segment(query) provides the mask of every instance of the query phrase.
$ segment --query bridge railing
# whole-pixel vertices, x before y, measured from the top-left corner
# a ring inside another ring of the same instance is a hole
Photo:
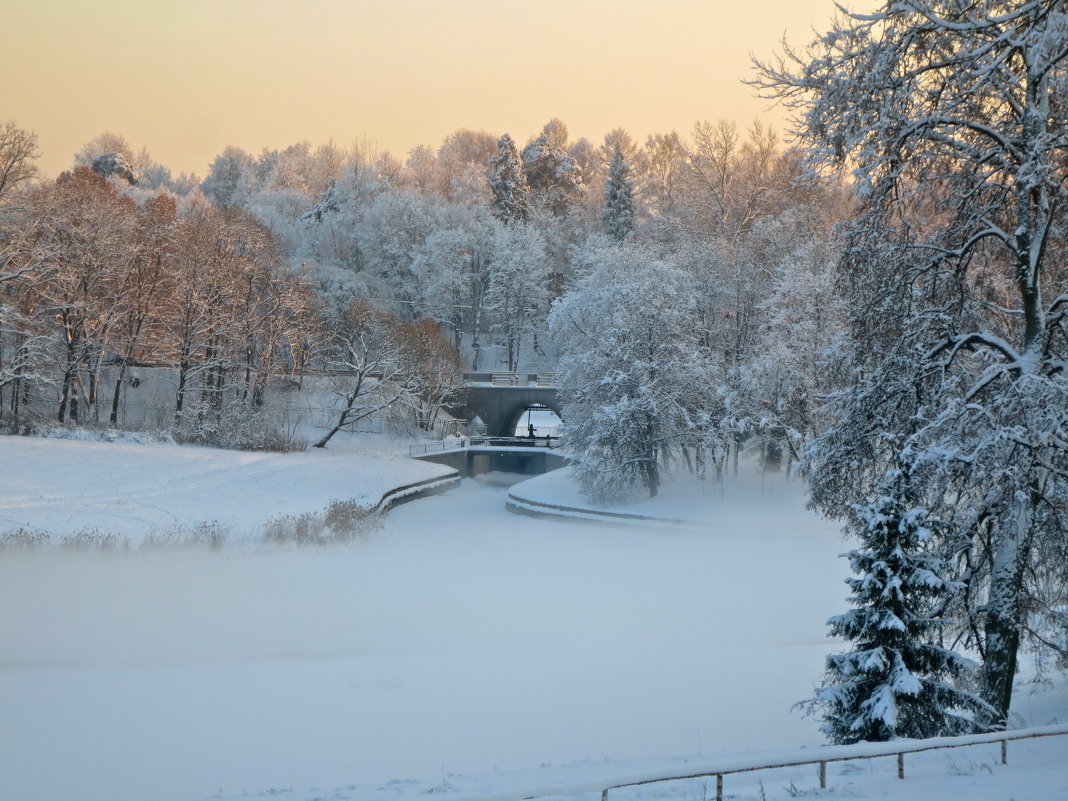
[[[472,447],[517,447],[554,449],[559,439],[555,437],[508,437],[470,436],[447,438],[440,440],[430,440],[415,444],[409,445],[409,456],[413,457],[422,455]]]
[[[560,438],[552,437],[507,437],[473,436],[468,438],[468,446],[511,447],[554,448],[554,442]]]
[[[493,372],[469,372],[464,374],[466,382],[478,384],[489,384],[493,386],[508,387],[523,387],[534,386],[547,388],[556,386],[556,374],[551,372],[541,373],[495,371]]]
[[[409,445],[409,456],[412,457],[433,453],[437,453],[452,450],[465,448],[468,444],[468,438],[448,438],[441,440],[430,440],[416,444]]]

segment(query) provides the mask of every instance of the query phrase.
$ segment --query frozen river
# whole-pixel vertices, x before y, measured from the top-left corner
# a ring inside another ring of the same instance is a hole
[[[542,764],[784,747],[820,742],[814,723],[789,710],[794,702],[808,695],[828,650],[823,621],[843,609],[844,547],[834,525],[810,516],[791,493],[753,507],[749,525],[695,532],[648,531],[542,521],[506,513],[503,488],[465,479],[460,489],[393,509],[370,539],[345,548],[255,552],[136,552],[129,554],[0,554],[0,798],[5,801],[197,799],[290,787],[333,787],[408,779],[440,785],[453,773],[535,768]]]

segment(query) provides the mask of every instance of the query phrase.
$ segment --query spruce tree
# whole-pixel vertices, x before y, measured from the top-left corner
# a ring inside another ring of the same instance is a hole
[[[608,174],[604,187],[604,203],[600,215],[600,219],[608,235],[620,241],[625,240],[634,230],[633,188],[629,176],[630,169],[625,159],[620,142],[616,140],[614,147]]]
[[[524,172],[533,197],[539,205],[555,216],[563,216],[573,204],[584,196],[585,190],[581,166],[568,151],[568,136],[566,127],[559,119],[552,119],[543,128],[542,133],[524,148],[521,155]]]
[[[490,159],[493,170],[489,180],[491,190],[494,196],[493,212],[496,217],[506,223],[528,221],[530,214],[527,181],[514,140],[506,133],[499,138],[497,155]]]
[[[832,635],[854,642],[850,651],[828,656],[825,677],[814,698],[801,705],[823,716],[822,730],[835,743],[958,735],[975,732],[994,711],[977,696],[953,684],[969,672],[973,663],[936,643],[943,625],[936,612],[962,585],[945,579],[946,565],[924,547],[937,526],[924,508],[911,505],[907,471],[894,471],[881,483],[879,495],[872,503],[854,508],[853,526],[863,546],[846,554],[856,577],[848,579],[853,609],[828,621]]]

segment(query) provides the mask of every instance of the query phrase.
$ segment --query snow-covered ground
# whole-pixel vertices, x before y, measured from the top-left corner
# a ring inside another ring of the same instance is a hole
[[[440,793],[456,799],[519,798],[536,788],[570,787],[662,768],[670,772],[718,755],[819,745],[816,723],[790,710],[794,702],[807,696],[830,647],[823,621],[843,609],[845,565],[837,526],[806,513],[797,487],[779,483],[709,497],[721,524],[675,530],[627,529],[524,518],[505,513],[502,481],[465,481],[456,491],[396,508],[368,540],[328,549],[75,553],[58,550],[0,553],[0,799],[4,801],[198,801],[209,798],[402,799]],[[273,514],[280,495],[315,509],[354,482],[337,476],[397,476],[388,457],[305,454],[271,457],[209,450],[2,439],[0,508],[37,509],[55,527],[96,521],[104,498],[126,502],[139,526],[154,506],[173,518],[251,521]],[[1010,745],[1010,766],[993,765],[996,748],[910,758],[910,779],[897,783],[892,759],[831,768],[827,798],[948,799],[1065,798],[1067,739]],[[729,795],[773,799],[814,791],[813,770],[728,777]],[[1036,697],[1021,693],[1026,724],[1068,719],[1068,693],[1061,686]],[[713,792],[699,781],[612,792],[612,798],[700,799]],[[105,491],[78,477],[101,476]],[[120,522],[111,511],[98,525]]]
[[[119,534],[135,545],[149,533],[217,521],[237,541],[255,538],[264,520],[320,510],[332,501],[353,499],[361,503],[376,503],[389,488],[450,473],[448,468],[403,457],[398,452],[407,445],[371,435],[356,442],[338,436],[335,448],[292,454],[252,453],[206,448],[0,436],[0,534],[21,528],[62,536],[89,530]]]

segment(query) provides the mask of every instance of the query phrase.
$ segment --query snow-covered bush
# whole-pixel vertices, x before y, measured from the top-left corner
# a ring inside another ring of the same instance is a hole
[[[320,546],[349,542],[366,535],[376,526],[377,520],[374,506],[362,504],[354,499],[332,501],[321,512],[307,512],[297,515],[283,515],[272,518],[264,523],[262,537],[264,542],[275,545]]]

